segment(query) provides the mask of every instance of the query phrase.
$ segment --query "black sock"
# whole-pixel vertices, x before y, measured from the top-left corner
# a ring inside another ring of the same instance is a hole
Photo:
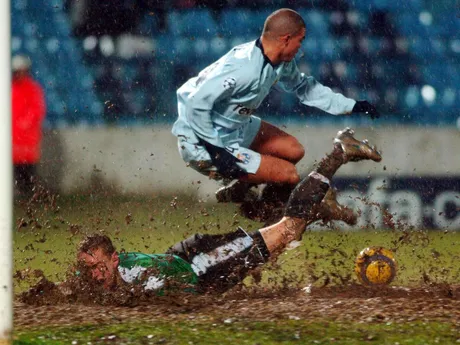
[[[321,202],[326,194],[330,186],[329,180],[322,175],[316,172],[313,172],[301,181],[292,192],[284,212],[284,215],[288,217],[308,219],[312,216],[311,212],[313,207]]]
[[[330,180],[331,180],[334,175],[343,163],[343,150],[339,145],[335,145],[333,151],[320,161],[316,170],[317,173],[320,174]]]
[[[295,188],[296,184],[278,183],[268,183],[263,190],[261,200],[269,202],[275,202],[279,201],[283,203],[287,202],[293,189]]]

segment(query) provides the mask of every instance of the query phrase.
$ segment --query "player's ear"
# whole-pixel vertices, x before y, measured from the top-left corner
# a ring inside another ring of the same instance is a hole
[[[287,34],[279,36],[279,39],[283,46],[289,45],[288,44],[291,38],[291,35],[290,34]]]
[[[115,268],[116,267],[117,267],[119,263],[120,260],[118,255],[117,252],[114,252],[111,257],[111,260]]]

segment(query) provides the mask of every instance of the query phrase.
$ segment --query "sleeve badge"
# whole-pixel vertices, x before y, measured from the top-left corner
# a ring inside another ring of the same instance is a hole
[[[236,84],[236,82],[235,78],[231,77],[228,78],[223,81],[223,86],[226,90],[235,88]]]

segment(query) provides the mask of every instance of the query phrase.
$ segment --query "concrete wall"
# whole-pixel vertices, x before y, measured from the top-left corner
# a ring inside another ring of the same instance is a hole
[[[46,132],[43,144],[43,156],[39,171],[47,183],[64,193],[71,193],[103,184],[124,193],[155,193],[165,190],[172,193],[196,193],[203,198],[214,192],[219,184],[185,166],[179,155],[175,138],[171,135],[169,127],[152,126],[126,129],[120,128],[81,129],[77,128]],[[356,137],[362,139],[367,138],[382,150],[384,159],[381,163],[368,162],[350,163],[340,169],[338,175],[343,176],[394,175],[460,175],[460,131],[453,129],[426,129],[391,127],[383,128],[357,128]],[[327,127],[290,127],[282,129],[297,137],[307,149],[306,157],[298,164],[300,173],[307,173],[314,162],[330,151],[333,137],[339,128]]]

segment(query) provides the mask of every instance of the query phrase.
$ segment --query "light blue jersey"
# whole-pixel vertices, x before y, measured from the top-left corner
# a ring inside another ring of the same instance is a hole
[[[207,163],[211,161],[210,155],[200,143],[200,139],[217,147],[223,148],[242,161],[240,167],[249,173],[255,173],[260,163],[260,155],[248,149],[260,127],[260,119],[253,115],[273,87],[296,94],[302,104],[318,108],[334,115],[351,113],[356,101],[331,90],[310,77],[300,72],[294,60],[273,66],[264,53],[259,39],[235,47],[217,61],[200,72],[198,76],[190,79],[177,90],[179,116],[173,126],[172,133],[179,138],[179,150],[183,159],[200,172],[206,173],[213,169],[212,165]]]

